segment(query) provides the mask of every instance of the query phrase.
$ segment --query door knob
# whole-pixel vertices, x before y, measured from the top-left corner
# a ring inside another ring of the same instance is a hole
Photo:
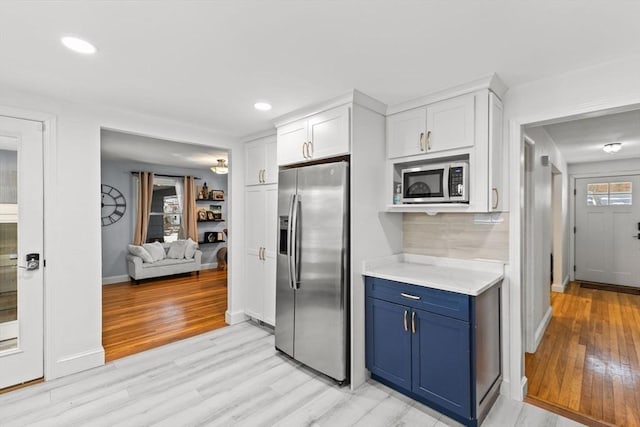
[[[20,268],[24,269],[28,271],[31,271],[39,269],[39,254],[37,253],[31,253],[26,255],[26,266],[17,266]]]

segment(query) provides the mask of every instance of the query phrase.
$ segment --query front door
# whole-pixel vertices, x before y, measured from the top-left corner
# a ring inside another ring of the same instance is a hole
[[[43,274],[41,266],[43,251],[43,136],[42,123],[0,116],[0,389],[35,379],[43,376]]]
[[[627,176],[584,178],[576,180],[575,210],[576,214],[576,280],[640,287],[640,175]]]

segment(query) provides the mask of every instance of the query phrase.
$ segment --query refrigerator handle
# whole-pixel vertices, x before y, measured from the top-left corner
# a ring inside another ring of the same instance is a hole
[[[299,280],[298,261],[298,221],[299,207],[300,201],[298,196],[294,194],[293,205],[293,209],[291,222],[292,224],[291,249],[292,247],[290,260],[292,275],[292,286],[294,289],[298,289]]]
[[[291,197],[289,209],[287,228],[287,260],[288,270],[289,284],[292,289],[294,289],[294,278],[292,266],[292,261],[294,252],[292,243],[293,231],[293,212],[296,196],[294,193]]]

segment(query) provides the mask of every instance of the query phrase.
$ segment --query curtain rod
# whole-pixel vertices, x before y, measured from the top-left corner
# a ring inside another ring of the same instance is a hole
[[[186,176],[180,175],[175,175],[159,174],[155,174],[154,172],[154,176],[162,177],[175,178],[183,178]],[[137,175],[141,172],[137,171],[131,171],[131,174],[133,175]],[[195,180],[199,180],[202,178],[196,177],[194,177]]]

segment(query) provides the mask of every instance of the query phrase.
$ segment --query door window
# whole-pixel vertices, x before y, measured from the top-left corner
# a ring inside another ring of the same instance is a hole
[[[606,182],[604,183],[593,183],[587,184],[587,206],[611,206],[632,205],[632,182]]]

